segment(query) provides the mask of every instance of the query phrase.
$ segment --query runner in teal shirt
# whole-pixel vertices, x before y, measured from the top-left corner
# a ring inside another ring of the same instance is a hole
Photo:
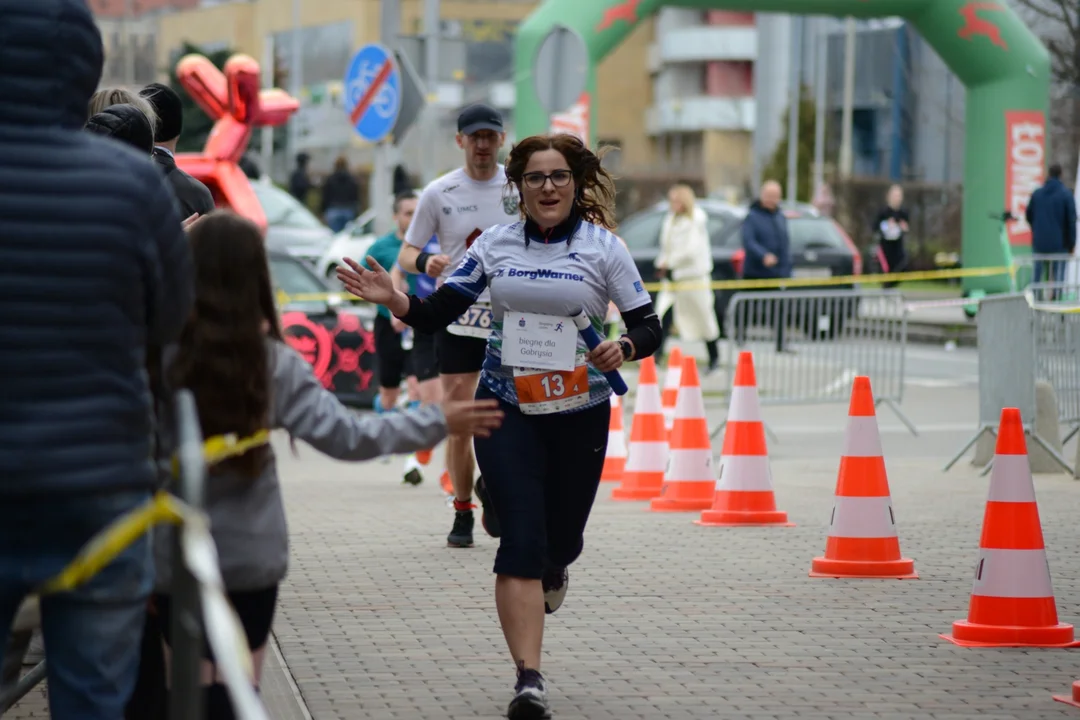
[[[366,254],[374,258],[376,262],[389,272],[396,265],[403,238],[398,235],[397,229],[375,240]],[[377,314],[389,320],[390,314],[388,309],[380,305],[377,308]],[[370,269],[365,258],[361,263],[366,269]]]

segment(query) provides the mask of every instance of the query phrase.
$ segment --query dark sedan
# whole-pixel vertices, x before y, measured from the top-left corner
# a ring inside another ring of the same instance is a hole
[[[323,385],[345,404],[360,407],[371,407],[377,390],[375,378],[376,362],[372,329],[375,312],[371,304],[352,302],[344,296],[335,293],[300,259],[281,252],[271,252],[269,256],[270,270],[275,290],[279,295],[282,329],[287,343],[301,354],[313,367],[314,373]]]
[[[863,271],[861,255],[847,233],[833,219],[813,214],[803,209],[784,210],[788,219],[795,278],[804,278],[860,275]],[[707,213],[713,260],[713,280],[733,280],[741,277],[744,254],[741,241],[741,227],[748,208],[709,199],[699,199],[696,204]],[[667,209],[667,203],[659,204],[630,216],[621,222],[617,231],[626,243],[642,277],[651,280],[656,278],[655,260],[659,252],[661,226]],[[725,314],[734,290],[715,290],[715,307],[722,332],[726,337]],[[850,289],[853,285],[827,285],[829,289]]]

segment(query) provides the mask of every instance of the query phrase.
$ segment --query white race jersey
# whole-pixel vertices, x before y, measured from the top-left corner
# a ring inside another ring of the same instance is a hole
[[[471,179],[462,167],[431,182],[421,194],[415,214],[406,236],[406,243],[422,249],[435,234],[442,252],[451,259],[439,279],[438,286],[446,281],[464,259],[467,251],[482,232],[493,226],[516,222],[520,219],[517,192],[508,185],[503,165],[497,165],[493,178],[485,183]],[[477,300],[482,303],[490,302],[490,295],[486,290]]]

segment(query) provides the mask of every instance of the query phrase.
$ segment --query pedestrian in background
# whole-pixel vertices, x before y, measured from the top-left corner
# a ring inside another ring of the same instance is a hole
[[[1062,181],[1062,166],[1055,163],[1049,167],[1047,181],[1031,195],[1025,214],[1027,222],[1032,227],[1032,250],[1037,255],[1058,255],[1071,254],[1076,245],[1077,210],[1073,194]],[[1035,259],[1033,270],[1033,282],[1057,285],[1048,293],[1039,293],[1055,301],[1062,291],[1068,259]]]
[[[905,242],[910,228],[910,219],[908,211],[903,205],[903,188],[895,184],[888,189],[885,207],[880,210],[873,223],[873,233],[881,248],[882,270],[886,273],[897,273],[906,271],[908,261]],[[884,283],[885,289],[897,286],[897,281]]]
[[[147,370],[147,348],[174,342],[192,309],[193,283],[190,250],[168,185],[149,157],[149,147],[138,150],[83,130],[105,60],[100,32],[84,0],[36,0],[3,4],[4,42],[0,43],[0,219],[0,497],[0,648],[6,648],[13,617],[25,597],[60,573],[95,534],[148,501],[158,482],[154,460],[154,410]],[[137,676],[140,639],[153,578],[150,537],[139,537],[78,589],[40,596],[50,713],[55,720],[116,720],[122,716]],[[136,105],[144,101],[130,93],[129,104]]]
[[[359,204],[359,187],[357,182],[350,172],[347,159],[343,156],[339,156],[335,161],[333,170],[323,183],[321,193],[321,211],[325,222],[335,234],[340,231],[357,216]]]
[[[309,173],[308,168],[310,157],[307,153],[302,152],[296,155],[296,166],[290,175],[289,182],[289,192],[306,207],[308,195],[313,186]]]
[[[718,344],[720,331],[715,311],[715,297],[710,285],[713,267],[712,251],[706,213],[697,205],[693,189],[684,183],[672,187],[669,192],[669,210],[663,220],[660,239],[660,251],[655,264],[658,278],[671,278],[678,288],[673,293],[673,318],[682,342],[705,342],[709,360],[708,372],[715,371],[719,366]],[[666,313],[664,319],[664,343],[669,335],[671,324]]]
[[[762,185],[759,199],[752,203],[741,230],[742,244],[745,254],[743,269],[743,278],[749,280],[773,280],[791,277],[793,268],[787,219],[780,207],[782,188],[779,182],[770,179]],[[776,324],[776,352],[784,351],[784,333],[787,319],[784,304],[779,302],[757,307],[762,317],[751,318],[748,312],[751,306],[758,305],[751,300],[744,305],[736,320],[736,338],[739,343],[745,342],[748,326],[758,320]],[[775,287],[744,289],[771,292],[776,291]]]

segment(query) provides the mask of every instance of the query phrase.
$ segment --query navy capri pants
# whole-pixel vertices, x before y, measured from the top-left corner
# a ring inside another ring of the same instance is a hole
[[[598,489],[606,453],[611,408],[608,402],[571,413],[543,415],[525,415],[516,406],[499,401],[505,415],[502,425],[487,438],[474,437],[475,456],[491,503],[498,518],[502,533],[494,564],[496,574],[539,580],[546,569],[565,568],[579,557],[583,549],[583,535]],[[496,397],[482,385],[476,392],[477,400]]]

